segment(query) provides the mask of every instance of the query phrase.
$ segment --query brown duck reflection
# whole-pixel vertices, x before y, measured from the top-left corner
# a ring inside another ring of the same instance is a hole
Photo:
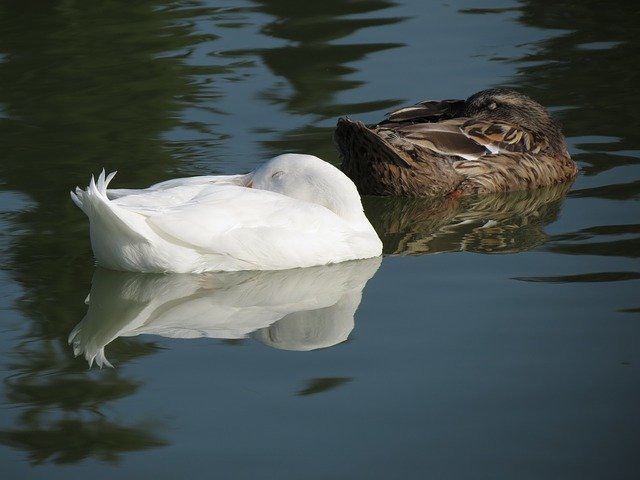
[[[557,219],[563,200],[571,185],[570,182],[529,191],[494,194],[468,198],[413,198],[391,197],[365,197],[364,202],[366,213],[382,240],[384,253],[394,255],[412,255],[443,252],[468,251],[483,253],[510,253],[528,250],[544,243],[548,237],[544,230],[546,225]]]

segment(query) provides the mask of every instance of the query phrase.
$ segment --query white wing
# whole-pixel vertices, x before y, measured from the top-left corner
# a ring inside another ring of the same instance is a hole
[[[92,246],[98,263],[109,268],[149,272],[162,271],[253,270],[276,270],[341,262],[345,260],[378,256],[381,249],[379,240],[373,242],[370,230],[359,230],[325,207],[272,192],[237,185],[251,176],[237,176],[214,183],[203,181],[203,177],[166,182],[144,190],[131,190],[110,201],[107,187],[114,174],[105,176],[104,170],[96,182],[93,178],[86,190],[78,188],[71,194],[73,201],[89,216]]]
[[[112,200],[131,195],[147,195],[153,193],[161,193],[165,191],[179,187],[186,187],[185,190],[191,189],[195,192],[212,185],[228,185],[247,186],[251,179],[251,174],[245,174],[243,175],[215,175],[188,177],[167,180],[153,185],[145,189],[108,189],[107,194],[108,198]]]
[[[297,200],[272,192],[231,185],[216,185],[200,189],[194,196],[192,187],[176,187],[159,192],[123,197],[113,202],[129,210],[147,216],[146,221],[153,231],[167,242],[197,250],[204,254],[211,254],[227,256],[264,268],[282,269],[283,262],[296,264],[302,266],[333,262],[358,244],[360,236],[343,220],[325,207]],[[353,237],[353,242],[347,241],[349,237]]]

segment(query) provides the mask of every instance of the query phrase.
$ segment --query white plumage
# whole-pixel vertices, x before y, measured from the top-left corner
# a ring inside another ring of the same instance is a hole
[[[366,217],[355,185],[338,169],[314,156],[297,154],[285,154],[274,158],[253,172],[245,175],[195,177],[171,180],[140,190],[106,190],[115,173],[105,176],[104,170],[96,182],[92,179],[85,191],[79,188],[71,194],[74,201],[89,218],[92,247],[98,264],[111,269],[142,272],[187,272],[257,270],[274,270],[321,265],[381,255],[383,245]]]

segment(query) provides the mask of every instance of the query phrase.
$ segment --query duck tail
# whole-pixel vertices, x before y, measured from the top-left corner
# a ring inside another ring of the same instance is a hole
[[[91,177],[90,183],[85,191],[79,187],[75,187],[75,191],[70,192],[72,201],[86,214],[89,216],[88,209],[91,204],[89,199],[92,197],[101,196],[107,199],[107,187],[118,171],[111,172],[106,176],[105,171],[103,168],[98,178],[97,184],[93,175]]]
[[[401,138],[389,129],[372,125],[366,125],[360,121],[353,121],[348,117],[343,117],[338,120],[334,134],[334,141],[339,151],[343,166],[354,164],[385,162],[396,166],[407,167],[414,163],[410,157],[399,155],[398,146],[394,147],[388,142],[392,141],[395,144],[401,142]],[[410,143],[406,147],[410,147]]]
[[[400,149],[394,149],[387,141],[378,134],[375,127],[370,127],[359,121],[353,121],[347,117],[343,117],[338,120],[333,138],[341,160],[340,168],[347,176],[353,180],[361,194],[369,194],[380,195],[397,194],[393,185],[386,185],[373,179],[384,177],[389,169],[393,170],[410,168],[414,161]]]
[[[141,237],[138,232],[140,227],[139,223],[142,217],[139,213],[136,213],[120,207],[112,202],[108,196],[107,187],[117,172],[112,172],[107,175],[103,169],[96,181],[93,175],[88,186],[84,190],[78,187],[71,194],[72,199],[85,213],[89,218],[93,228],[94,224],[105,224],[112,228],[107,232],[116,233],[125,233],[129,236],[133,235],[137,238]]]
[[[133,244],[139,245],[148,243],[148,237],[153,235],[146,223],[143,214],[124,208],[110,200],[107,195],[107,187],[115,175],[115,171],[108,175],[102,170],[97,180],[92,176],[89,184],[85,189],[77,188],[70,194],[74,203],[89,217],[91,242],[95,257],[100,265],[119,270],[128,270],[131,262],[129,258],[136,255],[130,252],[126,255],[122,252],[130,250],[129,246]]]

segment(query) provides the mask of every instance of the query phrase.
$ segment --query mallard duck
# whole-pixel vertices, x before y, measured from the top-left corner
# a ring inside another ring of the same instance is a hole
[[[253,172],[245,175],[205,176],[171,180],[140,190],[106,190],[114,175],[101,173],[96,184],[93,178],[85,190],[78,188],[71,194],[73,201],[89,216],[91,243],[98,264],[110,269],[141,272],[187,272],[257,270],[277,270],[335,263],[379,256],[382,250],[381,242],[365,215],[359,195],[353,182],[335,167],[312,155],[286,154],[274,158]]]
[[[525,95],[509,89],[490,89],[479,92],[464,100],[427,101],[398,109],[388,114],[386,119],[371,126],[344,117],[338,120],[334,138],[342,160],[341,169],[353,180],[361,194],[409,196],[457,196],[530,189],[567,181],[576,175],[577,167],[567,151],[564,138],[558,125],[541,105]]]

